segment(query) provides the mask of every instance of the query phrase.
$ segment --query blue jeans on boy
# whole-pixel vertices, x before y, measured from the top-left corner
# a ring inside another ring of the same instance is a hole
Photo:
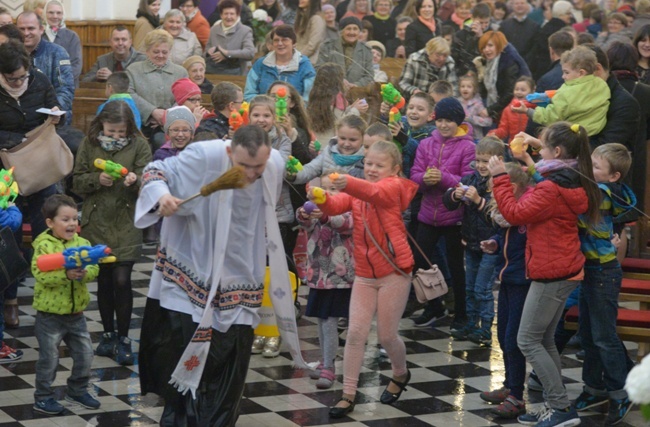
[[[495,254],[487,254],[480,251],[476,251],[466,248],[465,251],[465,263],[466,271],[465,276],[466,304],[467,316],[470,321],[475,321],[480,318],[483,327],[491,327],[494,317],[494,304],[493,285],[496,273],[495,268],[499,255]]]
[[[513,396],[519,400],[523,400],[523,395],[526,372],[526,360],[519,348],[517,344],[517,337],[524,305],[530,284],[513,284],[501,282],[498,296],[497,331],[498,340],[503,354],[505,370],[505,377],[504,386],[510,389]]]
[[[59,359],[59,346],[62,340],[66,343],[73,361],[73,367],[67,382],[68,389],[67,394],[73,397],[83,396],[87,392],[93,356],[92,342],[88,331],[84,314],[80,313],[68,315],[62,315],[47,313],[40,311],[36,313],[35,333],[39,346],[39,357],[36,365],[35,394],[34,392],[35,401],[39,402],[55,396],[52,384],[56,376]]]
[[[629,371],[627,363],[627,356],[616,331],[616,322],[618,310],[618,299],[623,275],[621,267],[617,264],[611,268],[596,267],[585,267],[585,273],[579,300],[580,311],[579,322],[579,331],[582,347],[585,351],[585,356],[582,376],[586,391],[592,395],[608,396],[613,399],[622,399],[628,396],[624,388],[626,378]]]

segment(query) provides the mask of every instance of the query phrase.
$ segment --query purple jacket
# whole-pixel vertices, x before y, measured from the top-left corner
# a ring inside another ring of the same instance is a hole
[[[463,208],[452,211],[447,210],[443,203],[443,196],[446,190],[457,185],[463,176],[471,174],[473,170],[470,165],[475,159],[475,145],[473,141],[473,129],[470,124],[464,123],[458,128],[467,132],[463,135],[445,139],[436,128],[430,137],[421,141],[416,153],[414,165],[411,170],[411,180],[419,184],[423,194],[421,209],[418,215],[418,220],[426,224],[437,226],[448,226],[461,224],[463,214]],[[427,186],[422,179],[429,167],[437,167],[441,172],[441,181],[433,186]]]

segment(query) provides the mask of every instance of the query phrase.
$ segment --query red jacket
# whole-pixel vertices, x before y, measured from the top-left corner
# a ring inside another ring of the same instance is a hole
[[[402,218],[402,213],[408,206],[418,189],[418,185],[411,181],[400,177],[389,177],[374,183],[348,176],[348,183],[343,193],[327,197],[326,202],[319,206],[323,212],[329,215],[337,215],[352,210],[354,227],[353,234],[355,267],[357,276],[367,278],[380,278],[397,272],[379,251],[368,234],[364,222],[364,218],[372,235],[384,252],[402,271],[409,273],[413,269],[414,259],[408,241],[405,227]]]
[[[505,142],[509,143],[517,133],[525,131],[528,121],[527,115],[513,112],[510,107],[514,101],[520,102],[516,99],[514,97],[510,104],[503,110],[499,123],[498,128],[489,132],[488,135],[494,135],[496,136]]]
[[[555,281],[568,279],[578,274],[584,266],[585,258],[581,251],[578,233],[578,215],[585,213],[588,208],[588,200],[585,190],[579,185],[579,175],[570,168],[550,173],[543,182],[538,183],[528,197],[516,200],[514,196],[509,176],[505,174],[494,177],[494,196],[503,217],[512,225],[527,225],[526,262],[527,277],[537,281]]]

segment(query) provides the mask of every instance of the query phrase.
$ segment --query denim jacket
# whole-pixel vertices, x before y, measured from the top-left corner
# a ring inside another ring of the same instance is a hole
[[[73,73],[70,58],[68,54],[64,48],[48,41],[43,38],[31,54],[34,66],[45,74],[53,86],[57,96],[57,100],[61,109],[68,112],[67,117],[71,119],[72,104],[74,97],[75,87]]]

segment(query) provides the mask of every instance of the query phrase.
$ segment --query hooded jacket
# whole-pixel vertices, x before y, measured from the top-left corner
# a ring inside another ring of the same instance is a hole
[[[295,87],[302,97],[305,103],[308,101],[310,92],[313,85],[316,73],[309,59],[295,49],[292,59],[285,69],[281,71],[276,67],[275,53],[272,52],[261,58],[256,61],[247,76],[244,93],[244,97],[245,101],[250,102],[254,96],[261,94],[266,94],[272,83],[278,80],[290,83]]]
[[[510,108],[514,102],[520,102],[514,98],[513,98],[509,105],[502,112],[497,129],[488,132],[488,135],[494,135],[496,136],[505,142],[509,142],[520,132],[525,131],[529,120],[526,114],[522,114],[514,112]]]

